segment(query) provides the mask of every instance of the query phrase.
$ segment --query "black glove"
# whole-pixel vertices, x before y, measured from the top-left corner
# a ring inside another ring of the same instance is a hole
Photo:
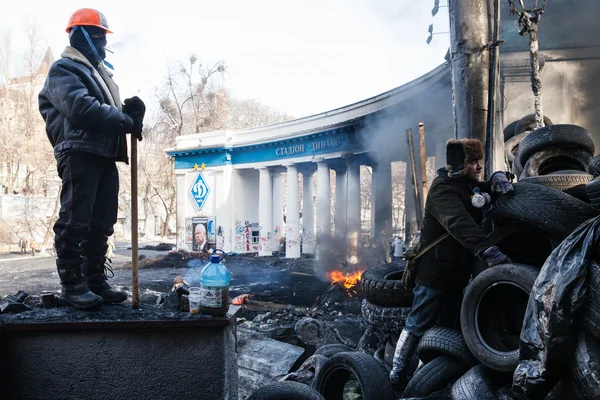
[[[503,194],[509,193],[514,191],[514,188],[512,184],[509,180],[505,172],[499,171],[494,173],[491,177],[491,182],[492,188],[496,193]]]
[[[510,258],[500,251],[500,249],[496,246],[491,246],[484,251],[481,256],[482,260],[486,262],[489,267],[499,264],[505,263],[509,263],[511,262]]]
[[[139,97],[135,96],[131,98],[125,99],[123,108],[123,112],[138,115],[143,119],[145,114],[146,108],[144,103]]]
[[[140,142],[142,139],[143,119],[145,115],[146,108],[144,103],[139,97],[135,96],[131,98],[125,99],[123,109],[122,107],[123,112],[131,118],[132,122],[129,124],[128,129],[129,133],[132,133]]]

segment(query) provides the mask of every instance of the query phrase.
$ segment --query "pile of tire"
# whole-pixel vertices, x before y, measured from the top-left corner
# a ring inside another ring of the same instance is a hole
[[[535,119],[533,115],[528,115],[516,123],[512,133],[510,124],[505,130],[505,153],[513,172],[519,181],[538,184],[562,191],[584,201],[588,202],[586,185],[593,177],[588,171],[595,149],[594,143],[590,134],[586,129],[580,126],[568,124],[552,124],[549,118],[545,118],[545,126],[535,130]]]
[[[405,266],[404,260],[381,265],[368,269],[362,274],[360,282],[361,291],[363,298],[361,309],[363,318],[367,324],[374,328],[383,332],[398,334],[403,328],[411,307],[413,298],[412,290],[405,289],[401,281],[402,276]]]

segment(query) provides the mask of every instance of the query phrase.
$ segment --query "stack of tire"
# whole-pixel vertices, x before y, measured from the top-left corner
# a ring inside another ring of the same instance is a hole
[[[402,284],[401,280],[406,261],[402,260],[367,269],[362,275],[360,282],[363,299],[361,308],[363,319],[369,326],[369,330],[376,330],[385,335],[399,335],[405,324],[406,318],[410,312],[413,299],[412,290],[406,290]]]
[[[505,152],[513,173],[517,176],[519,181],[538,184],[553,188],[567,193],[587,202],[586,185],[593,177],[586,171],[593,157],[595,148],[591,135],[585,128],[576,125],[566,124],[553,125],[549,118],[544,118],[545,126],[535,130],[535,119],[533,115],[528,115],[514,125],[514,132],[511,132],[511,124],[505,130]]]

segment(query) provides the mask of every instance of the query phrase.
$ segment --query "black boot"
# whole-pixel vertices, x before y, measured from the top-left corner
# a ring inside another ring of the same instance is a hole
[[[87,284],[92,292],[102,297],[106,303],[121,303],[127,299],[127,294],[122,291],[117,291],[110,286],[107,281],[109,277],[112,278],[114,274],[109,263],[110,260],[103,256],[100,257],[84,256],[83,259],[82,271],[87,280]]]
[[[403,330],[397,343],[393,360],[393,367],[390,373],[390,381],[395,388],[403,391],[407,384],[407,371],[412,357],[418,345],[420,338],[405,330]]]
[[[57,259],[56,263],[58,274],[61,280],[62,289],[60,296],[60,303],[63,305],[69,305],[75,308],[82,309],[87,309],[96,307],[103,303],[103,299],[90,291],[82,274],[81,269],[81,259]]]

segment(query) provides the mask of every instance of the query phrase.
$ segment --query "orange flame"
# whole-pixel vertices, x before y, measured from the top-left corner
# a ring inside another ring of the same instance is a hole
[[[351,273],[345,273],[339,270],[335,270],[327,273],[327,277],[331,280],[332,283],[336,283],[338,282],[343,284],[346,289],[350,289],[356,285],[359,281],[364,271],[362,270],[357,272]]]

